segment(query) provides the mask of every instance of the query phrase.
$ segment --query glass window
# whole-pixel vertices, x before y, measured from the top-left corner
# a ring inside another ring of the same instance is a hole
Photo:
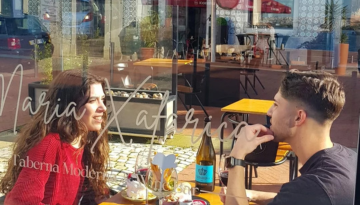
[[[47,32],[47,28],[43,26],[36,17],[26,15],[22,18],[6,18],[5,17],[7,30],[9,35],[23,35],[39,33],[43,32]]]
[[[261,19],[260,23],[270,23],[272,24],[274,28],[293,28],[293,18],[294,14],[293,10],[294,6],[294,1],[292,0],[282,0],[274,1],[272,0],[266,1],[262,0],[261,11]]]
[[[296,122],[283,123],[281,119],[296,119],[288,115],[304,112],[288,112],[273,102],[284,75],[292,69],[303,71],[322,70],[337,76],[340,84],[344,85],[346,100],[344,107],[329,131],[332,141],[356,150],[358,143],[359,115],[353,111],[360,110],[359,95],[360,86],[359,69],[360,59],[358,51],[360,47],[360,0],[216,0],[215,4],[208,5],[208,0],[0,0],[0,101],[0,169],[13,164],[7,162],[13,154],[13,149],[3,150],[1,139],[13,139],[17,137],[11,130],[17,130],[25,148],[32,148],[45,137],[43,133],[47,131],[58,131],[67,136],[62,142],[78,144],[71,136],[81,136],[80,144],[85,146],[82,164],[92,171],[110,174],[108,181],[88,179],[84,185],[101,185],[101,190],[106,190],[106,184],[116,193],[127,187],[127,174],[140,171],[133,166],[139,150],[147,152],[150,142],[156,145],[156,151],[163,150],[167,155],[174,151],[179,157],[178,176],[186,181],[194,181],[194,175],[188,175],[188,165],[194,164],[200,140],[195,140],[206,126],[202,121],[207,114],[212,115],[211,130],[224,131],[224,153],[230,153],[233,141],[231,135],[238,121],[247,120],[251,123],[269,124],[267,114],[272,106],[281,111],[271,119],[275,135],[289,142],[285,135],[294,129],[284,126]],[[294,160],[289,163],[287,156],[290,145],[275,145],[286,150],[279,150],[283,164],[266,169],[259,166],[256,170],[259,176],[252,181],[252,190],[277,192],[296,175],[292,168],[297,168]],[[246,106],[260,108],[251,114],[232,113],[226,117],[223,108],[241,100],[251,103],[238,104],[227,111],[235,111]],[[11,17],[13,2],[22,2],[24,16],[16,18]],[[77,123],[71,114],[81,114],[82,109],[86,111],[84,115],[87,120]],[[317,104],[314,112],[305,113],[320,119],[325,113],[316,114],[324,106]],[[217,155],[221,150],[217,132],[212,132]],[[316,85],[316,81],[305,89],[290,92],[304,95]],[[255,151],[259,156],[269,150],[268,143]],[[9,182],[0,187],[7,187],[20,177],[7,175]],[[25,151],[17,146],[15,156],[27,157]],[[213,204],[222,204],[212,192],[209,201]],[[265,156],[274,161],[278,150],[273,150]],[[61,83],[53,92],[49,92],[50,83]],[[62,91],[60,96],[54,93],[62,89],[63,85],[69,85],[69,91]],[[97,145],[94,141],[97,134],[105,131]],[[29,166],[27,161],[16,160],[17,165]],[[131,140],[137,144],[133,147],[122,144]],[[222,119],[227,124],[227,128],[219,129]],[[90,145],[95,145],[96,156],[90,152]],[[19,167],[15,167],[10,173],[18,173]],[[225,176],[218,169],[217,178]],[[98,199],[95,189],[88,189]],[[80,204],[66,201],[59,204]],[[107,85],[103,90],[98,82]],[[78,196],[76,190],[71,192],[74,197]],[[334,109],[325,107],[329,114]],[[306,193],[302,198],[311,199]],[[342,199],[347,200],[352,197],[348,195]],[[82,204],[94,204],[83,200]],[[92,107],[100,102],[101,107]],[[68,105],[74,100],[76,105]],[[19,65],[24,66],[21,73]],[[44,102],[51,98],[51,103]],[[10,153],[6,160],[5,153]],[[51,177],[57,174],[54,170]],[[31,126],[36,120],[38,124]],[[311,100],[317,99],[306,96]]]
[[[89,1],[83,0],[77,0],[77,6],[76,8],[77,12],[87,12],[91,11],[91,3]]]
[[[0,34],[6,34],[6,30],[5,21],[4,20],[0,20]]]

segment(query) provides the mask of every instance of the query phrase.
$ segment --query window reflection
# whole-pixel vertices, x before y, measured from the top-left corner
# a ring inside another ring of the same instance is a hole
[[[135,103],[124,111],[126,118],[121,115],[121,125],[132,135],[143,134],[148,135],[150,131],[135,125],[131,120],[137,116],[133,113],[147,107],[155,108],[149,105],[169,90],[171,101],[167,105],[167,115],[178,114],[182,116],[186,111],[176,95],[180,87],[187,92],[198,94],[199,100],[194,97],[184,96],[184,104],[195,106],[196,114],[202,113],[199,102],[216,114],[220,113],[221,108],[242,98],[254,98],[271,100],[277,90],[276,83],[280,81],[283,73],[291,69],[306,70],[324,70],[337,75],[346,88],[347,100],[343,113],[335,123],[332,132],[336,141],[352,148],[357,147],[356,138],[358,132],[354,128],[358,119],[352,112],[359,108],[357,93],[359,83],[357,77],[360,67],[359,53],[360,43],[360,3],[356,0],[344,0],[334,1],[333,12],[329,6],[330,0],[216,0],[216,5],[209,5],[207,0],[65,0],[61,1],[47,0],[23,0],[24,17],[11,17],[12,7],[11,1],[0,0],[0,74],[5,76],[5,88],[16,65],[23,64],[26,78],[23,82],[22,91],[14,90],[9,92],[4,111],[15,111],[17,93],[21,93],[21,101],[32,92],[36,108],[39,104],[39,96],[58,73],[71,69],[87,70],[108,80],[110,87],[108,93],[117,99],[115,107],[120,107],[120,99],[125,101],[146,78],[150,77],[135,95]],[[15,118],[14,113],[0,116],[0,131],[11,129]],[[32,119],[27,111],[20,112],[17,121],[17,125],[24,125]],[[257,68],[256,76],[248,73],[240,73],[236,68]],[[343,43],[348,45],[347,54],[342,53]],[[118,132],[114,121],[109,131]],[[284,183],[280,177],[273,180],[277,184]],[[159,141],[164,143],[164,136],[160,135]],[[28,89],[34,90],[39,87],[37,91],[26,93]],[[150,51],[149,55],[145,56],[145,50]],[[213,121],[219,121],[220,117],[215,117]],[[209,75],[203,75],[206,68]],[[18,80],[19,72],[13,78]],[[193,74],[195,64],[197,73]],[[255,187],[259,181],[254,180]]]

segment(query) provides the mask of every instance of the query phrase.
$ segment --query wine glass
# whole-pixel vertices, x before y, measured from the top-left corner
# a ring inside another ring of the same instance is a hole
[[[145,184],[144,179],[145,181],[147,171],[150,167],[151,161],[153,156],[152,152],[146,151],[142,151],[144,152],[139,152],[137,156],[134,168],[135,168],[134,172],[143,184]]]
[[[145,186],[146,187],[146,178],[148,170],[150,169],[151,161],[153,157],[153,152],[151,151],[141,151],[143,152],[139,152],[136,158],[136,160],[134,168],[135,177],[132,176],[132,178],[135,178],[139,180],[139,182],[144,184]],[[149,198],[148,188],[146,188],[146,199],[146,205],[148,204],[148,196]]]
[[[228,171],[226,167],[225,166],[225,159],[229,156],[226,154],[222,154],[220,157],[218,169],[219,182],[220,186],[227,186],[228,178]]]
[[[163,173],[161,169],[159,169],[157,165],[152,165],[151,169],[148,170],[147,175],[146,182],[146,186],[151,192],[153,194],[159,198],[159,205],[163,205],[163,198],[173,193],[175,190],[177,186],[178,182],[178,177],[177,172],[175,168],[167,168]]]

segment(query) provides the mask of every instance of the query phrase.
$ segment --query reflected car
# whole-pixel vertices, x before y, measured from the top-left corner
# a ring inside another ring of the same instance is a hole
[[[37,17],[30,15],[24,14],[23,17],[12,17],[8,16],[0,15],[0,58],[6,58],[29,59],[35,59],[35,49],[38,51],[36,57],[40,59],[42,58],[51,57],[53,53],[54,47],[51,41],[50,33],[44,25],[40,21]]]
[[[72,19],[72,12],[63,12],[63,19],[67,19],[64,21],[63,28],[63,32],[68,32],[71,28],[75,27],[76,29],[76,34],[79,35],[85,35],[91,38],[95,36],[95,35],[97,31],[99,36],[103,33],[102,30],[104,18],[95,2],[91,0],[76,0],[76,21],[74,25],[71,24],[73,24]]]

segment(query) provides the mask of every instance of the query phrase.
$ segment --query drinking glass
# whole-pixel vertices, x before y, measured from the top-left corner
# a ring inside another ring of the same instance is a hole
[[[151,162],[153,155],[153,153],[148,151],[142,151],[144,152],[139,152],[137,156],[134,168],[135,168],[134,173],[137,174],[140,181],[141,182],[145,184],[144,179],[145,181],[147,171],[150,167]]]
[[[151,163],[153,156],[153,152],[145,151],[141,151],[143,152],[139,152],[136,158],[136,160],[134,168],[135,177],[140,180],[138,181],[142,183],[146,186],[146,179],[147,173],[150,168]],[[146,199],[146,205],[148,204],[148,188],[146,188]]]
[[[177,186],[178,182],[178,177],[177,172],[175,168],[167,168],[163,173],[163,180],[161,183],[161,176],[162,170],[159,169],[156,165],[152,165],[152,168],[148,170],[147,175],[146,182],[146,186],[151,192],[153,194],[158,197],[159,201],[159,205],[163,205],[163,198],[173,193],[175,190]]]
[[[227,156],[228,158],[228,155],[226,154],[222,154],[220,157],[218,169],[219,182],[220,186],[227,186],[228,176],[228,171],[226,167],[225,166],[225,160]]]

